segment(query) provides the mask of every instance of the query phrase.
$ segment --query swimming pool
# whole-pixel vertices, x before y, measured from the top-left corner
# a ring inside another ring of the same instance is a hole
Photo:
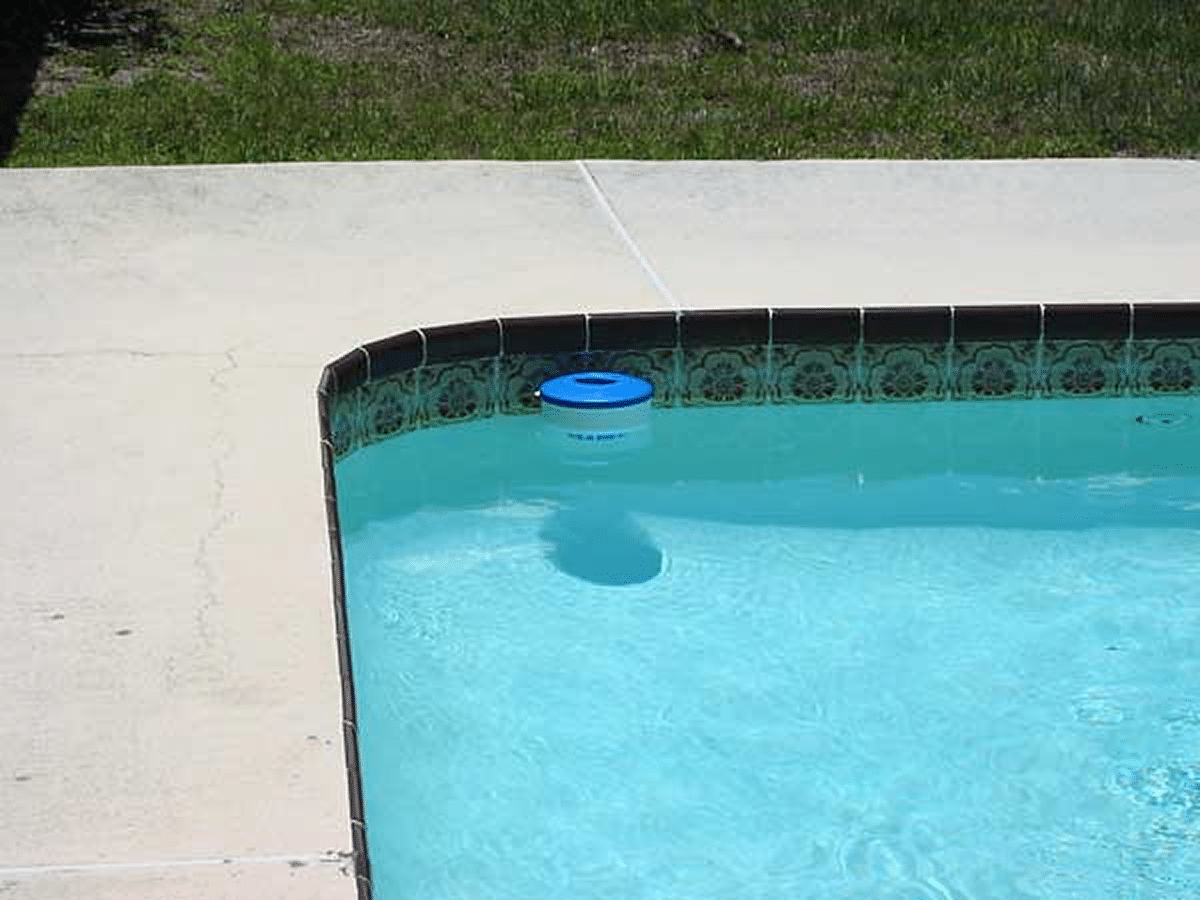
[[[1141,321],[1173,336],[1132,334],[1136,308],[1125,308],[1125,337],[1111,337],[1120,316],[1077,316],[1092,337],[1046,338],[1056,313],[1039,309],[1032,338],[1016,313],[993,314],[990,339],[970,330],[985,318],[951,314],[943,342],[912,336],[946,320],[939,310],[857,317],[857,333],[837,332],[843,311],[804,321],[826,326],[824,342],[786,340],[787,316],[767,315],[767,343],[754,343],[757,313],[726,313],[698,353],[681,338],[686,315],[674,318],[675,346],[466,356],[429,363],[429,348],[448,335],[419,335],[420,361],[372,380],[370,371],[326,388],[338,580],[346,588],[340,611],[352,802],[362,890],[378,897],[1176,897],[1200,887],[1200,768],[1192,750],[1200,733],[1199,670],[1190,651],[1197,625],[1200,483],[1189,478],[1200,413],[1190,379],[1193,307],[1160,308]],[[657,380],[660,402],[652,447],[603,467],[570,465],[538,442],[536,417],[488,415],[526,402],[525,384],[600,351]],[[406,336],[362,353],[374,361],[414,347]],[[478,352],[484,325],[454,336],[458,352]],[[473,376],[491,388],[474,387],[442,389]],[[538,323],[561,339],[567,322]]]

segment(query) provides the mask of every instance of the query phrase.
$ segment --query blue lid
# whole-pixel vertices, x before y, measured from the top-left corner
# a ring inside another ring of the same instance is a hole
[[[651,383],[641,378],[610,372],[582,372],[559,377],[543,383],[540,389],[540,395],[543,402],[562,407],[593,409],[620,408],[639,404],[647,401],[652,397],[653,387]]]

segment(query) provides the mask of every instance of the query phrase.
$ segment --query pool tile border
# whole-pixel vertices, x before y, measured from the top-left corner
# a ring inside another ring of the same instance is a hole
[[[954,310],[954,334],[956,343],[974,343],[1011,341],[1036,343],[1041,337],[1042,321],[1042,309],[1038,304],[1006,307],[962,307]]]
[[[950,341],[952,333],[953,312],[950,307],[891,307],[863,309],[861,341],[866,346],[901,344],[942,345]]]
[[[1189,393],[1200,388],[1200,302],[1019,305],[982,307],[875,307],[856,309],[738,309],[671,312],[578,314],[490,319],[414,330],[362,345],[329,365],[322,376],[323,428],[339,460],[363,447],[407,431],[491,416],[537,413],[536,389],[547,379],[588,368],[613,369],[649,379],[655,386],[655,406],[701,406],[777,403],[864,402],[871,403],[1136,396]]]
[[[591,368],[614,370],[645,377],[655,384],[655,406],[686,406],[813,403],[966,401],[1200,394],[1200,302],[939,307],[801,308],[586,314],[492,319],[412,330],[362,345],[329,364],[321,374],[317,392],[342,701],[351,833],[359,900],[371,900],[372,892],[366,834],[335,476],[336,464],[360,448],[409,431],[495,415],[531,414],[539,410],[535,390],[550,377]]]

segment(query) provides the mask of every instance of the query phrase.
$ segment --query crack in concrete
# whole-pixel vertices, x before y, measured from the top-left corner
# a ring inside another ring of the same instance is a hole
[[[258,864],[286,864],[293,869],[308,865],[335,864],[341,865],[354,856],[349,850],[331,850],[320,853],[312,853],[281,855],[213,857],[207,858],[152,860],[147,861],[33,865],[0,867],[0,878],[26,877],[44,875],[115,873],[127,871],[212,866]]]
[[[65,360],[115,356],[139,359],[207,359],[227,357],[229,353],[220,351],[210,352],[160,351],[149,351],[130,348],[97,348],[88,350],[32,352],[0,353],[0,359],[11,360]]]
[[[608,221],[611,229],[642,269],[661,298],[677,313],[681,308],[678,300],[659,274],[654,265],[630,232],[589,167],[585,160],[576,160],[576,166],[583,180],[591,192],[595,202]]]
[[[216,572],[210,557],[212,545],[231,517],[226,505],[225,467],[234,450],[233,436],[228,433],[226,422],[229,412],[228,393],[230,389],[224,379],[240,367],[233,348],[223,353],[225,364],[211,372],[208,381],[214,395],[213,406],[217,420],[215,439],[217,450],[212,459],[212,490],[210,502],[213,518],[198,542],[193,564],[199,576],[203,599],[195,615],[197,631],[204,647],[209,650],[213,646],[208,615],[221,604],[216,589]]]

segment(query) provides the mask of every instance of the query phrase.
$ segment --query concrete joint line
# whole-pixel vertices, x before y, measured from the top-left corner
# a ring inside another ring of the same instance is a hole
[[[582,160],[576,160],[576,165],[602,211],[605,213],[611,227],[640,265],[649,278],[660,297],[666,301],[675,312],[681,311],[681,307],[676,298],[660,277],[651,263],[627,229],[591,172],[586,162]]]
[[[352,858],[352,854],[347,851],[330,851],[319,854],[278,855],[266,856],[235,856],[215,858],[154,860],[148,861],[100,863],[56,864],[0,867],[0,878],[26,877],[46,875],[54,875],[118,873],[132,871],[230,865],[267,864],[287,864],[293,867],[300,867],[312,864],[326,864],[343,863]]]

